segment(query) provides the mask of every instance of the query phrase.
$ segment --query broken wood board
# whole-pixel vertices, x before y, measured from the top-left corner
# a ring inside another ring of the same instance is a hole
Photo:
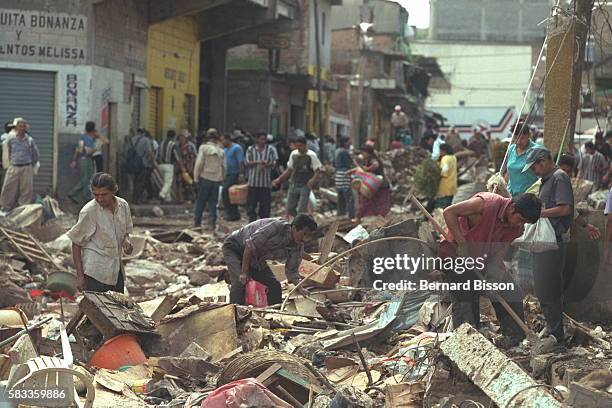
[[[529,400],[529,406],[552,408],[560,408],[561,404],[550,394],[536,383],[534,379],[523,370],[515,363],[511,361],[479,332],[466,322],[454,331],[450,338],[441,343],[441,349],[445,355],[451,359],[464,374],[500,407],[514,408],[523,407]]]
[[[335,221],[330,227],[325,236],[321,244],[321,253],[318,260],[318,264],[324,264],[327,260],[333,246],[335,236],[338,230],[339,225],[339,221]]]
[[[0,228],[0,232],[16,251],[20,253],[27,261],[32,262],[40,261],[45,262],[59,269],[64,270],[64,268],[57,265],[54,261],[42,246],[32,235],[23,233],[6,228]]]
[[[229,286],[226,282],[223,281],[215,283],[210,283],[197,288],[193,294],[195,296],[199,299],[204,302],[215,303],[225,303],[229,302],[229,297],[230,291]]]
[[[391,385],[387,385],[385,388],[385,408],[419,408],[423,407],[423,401],[425,393],[425,387],[423,383],[418,382],[414,383],[403,383]]]
[[[79,304],[79,308],[92,323],[102,334],[107,340],[117,335],[125,333],[133,333],[139,335],[146,335],[157,334],[155,327],[152,321],[146,317],[137,304],[130,304],[130,301],[122,295],[114,295],[110,293],[84,292],[83,298]],[[69,325],[72,329],[71,321]]]
[[[230,304],[208,309],[195,308],[192,313],[185,315],[180,314],[168,316],[159,324],[158,329],[163,339],[169,355],[179,355],[194,341],[212,356],[213,361],[216,361],[237,348],[239,344],[236,326],[235,306]]]
[[[306,279],[305,284],[325,289],[334,289],[341,275],[329,267],[323,267],[318,272]],[[321,266],[311,261],[303,260],[298,270],[301,277],[304,278],[319,268]]]

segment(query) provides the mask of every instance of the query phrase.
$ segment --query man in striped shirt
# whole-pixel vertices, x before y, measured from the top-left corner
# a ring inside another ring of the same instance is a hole
[[[255,144],[249,147],[246,154],[246,165],[248,173],[247,213],[250,222],[257,220],[257,214],[261,219],[270,217],[271,199],[271,172],[278,158],[276,150],[273,146],[267,144],[267,132],[263,131],[258,131],[255,136]],[[259,205],[259,212],[256,211]]]
[[[606,158],[601,153],[596,150],[593,142],[586,142],[584,146],[586,154],[582,158],[579,169],[578,177],[593,182],[593,189],[595,190],[599,189],[602,176],[604,176],[606,171],[608,168],[608,164]]]
[[[351,186],[351,181],[350,170],[353,166],[353,162],[349,151],[350,145],[350,138],[345,136],[341,136],[338,142],[338,147],[336,150],[334,164],[336,172],[335,175],[335,183],[338,196],[338,217],[344,217],[348,212],[348,215],[351,219],[355,217],[355,208]]]
[[[169,130],[157,153],[157,160],[161,174],[163,178],[163,186],[159,194],[161,200],[167,203],[172,200],[172,188],[174,181],[175,165],[180,161],[178,155],[176,147],[176,132],[173,130]]]

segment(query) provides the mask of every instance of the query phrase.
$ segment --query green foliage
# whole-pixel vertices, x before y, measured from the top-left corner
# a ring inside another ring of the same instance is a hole
[[[424,159],[416,168],[412,180],[418,196],[425,198],[434,198],[437,192],[440,179],[440,175],[441,171],[438,163],[432,159]]]

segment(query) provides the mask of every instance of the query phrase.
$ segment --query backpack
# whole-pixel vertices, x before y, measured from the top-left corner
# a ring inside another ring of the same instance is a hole
[[[143,158],[137,153],[136,147],[141,140],[144,136],[141,135],[136,141],[137,142],[133,143],[131,137],[129,140],[129,147],[127,151],[125,165],[125,171],[129,174],[138,174],[142,172],[144,168]]]

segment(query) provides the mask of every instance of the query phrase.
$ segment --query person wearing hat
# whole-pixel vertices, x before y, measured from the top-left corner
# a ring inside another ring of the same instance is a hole
[[[85,132],[80,138],[73,155],[73,159],[70,164],[70,168],[76,168],[78,163],[80,178],[78,183],[68,194],[68,198],[75,203],[79,203],[82,193],[82,198],[86,201],[91,200],[90,182],[93,172],[93,165],[92,156],[95,151],[95,143],[97,131],[94,122],[88,121],[85,126]]]
[[[564,340],[563,315],[563,281],[562,274],[565,263],[565,244],[573,216],[574,199],[571,181],[568,175],[553,162],[551,153],[546,147],[536,146],[528,152],[523,172],[531,171],[543,180],[538,193],[543,205],[541,217],[548,218],[554,230],[559,249],[535,253],[532,253],[535,293],[539,300],[546,320],[549,333],[553,336],[558,346],[562,347]]]
[[[10,211],[17,205],[23,205],[30,204],[33,199],[33,181],[34,165],[39,161],[39,151],[33,138],[27,134],[28,125],[25,119],[21,118],[15,118],[13,122],[15,133],[14,137],[9,137],[6,146],[8,151],[9,165],[3,184],[2,191],[0,195],[0,203],[3,211]]]
[[[390,119],[393,130],[393,135],[397,137],[402,135],[407,128],[409,124],[408,118],[402,110],[401,105],[396,105]]]
[[[194,227],[200,227],[204,208],[207,204],[209,218],[208,222],[211,229],[214,230],[216,226],[217,214],[217,205],[219,192],[219,188],[225,177],[226,167],[224,150],[219,144],[219,136],[216,129],[212,128],[206,132],[207,142],[201,145],[198,151],[194,168],[194,180],[197,184],[197,197],[194,212]]]

